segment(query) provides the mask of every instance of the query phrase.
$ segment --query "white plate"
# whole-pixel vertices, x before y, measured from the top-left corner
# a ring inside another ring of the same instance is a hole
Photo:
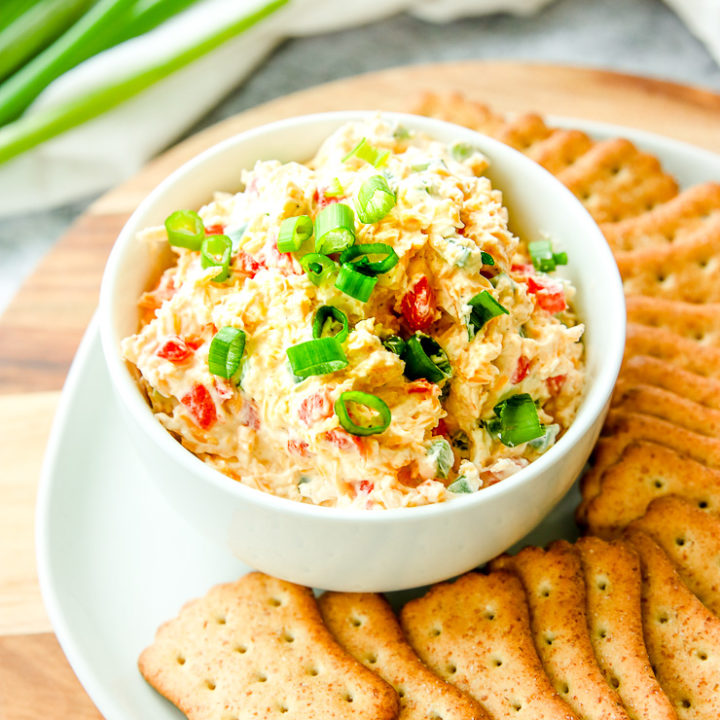
[[[90,324],[67,379],[50,438],[40,488],[37,512],[37,548],[40,582],[47,609],[62,648],[85,689],[107,720],[146,718],[165,720],[184,717],[146,684],[135,667],[140,651],[151,641],[158,624],[174,616],[186,600],[203,594],[214,584],[234,579],[248,569],[232,556],[202,538],[166,505],[149,481],[122,424],[105,369],[95,322]],[[596,137],[627,137],[656,156],[683,186],[720,178],[720,156],[666,138],[621,127],[551,117],[556,124],[585,130]],[[558,537],[575,538],[576,530],[572,515],[580,497],[575,486],[559,505],[523,543],[541,544]],[[394,599],[401,602],[406,595],[397,595]]]

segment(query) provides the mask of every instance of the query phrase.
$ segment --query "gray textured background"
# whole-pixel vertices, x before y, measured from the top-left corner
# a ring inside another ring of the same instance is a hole
[[[720,91],[720,69],[703,46],[660,0],[559,0],[532,17],[517,17],[501,14],[442,25],[429,24],[404,15],[347,31],[285,42],[255,73],[187,134],[243,110],[285,94],[339,78],[400,65],[476,58],[519,59],[602,67],[694,84]],[[5,218],[0,224],[0,312],[38,261],[90,202],[93,197],[49,212]]]

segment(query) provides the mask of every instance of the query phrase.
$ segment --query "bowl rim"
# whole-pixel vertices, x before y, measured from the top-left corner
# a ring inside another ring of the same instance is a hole
[[[565,456],[569,450],[587,434],[606,407],[618,375],[624,352],[626,316],[622,282],[611,250],[597,224],[577,198],[554,176],[523,154],[493,138],[456,124],[422,116],[388,111],[344,110],[295,116],[259,126],[225,139],[188,160],[166,177],[145,197],[125,223],[113,245],[102,278],[98,313],[103,354],[116,394],[158,450],[171,455],[198,482],[207,483],[241,501],[286,514],[329,522],[351,521],[357,523],[414,522],[422,518],[473,508],[516,491],[536,479]],[[547,182],[575,208],[576,219],[587,223],[584,230],[600,256],[592,259],[599,274],[603,276],[603,289],[607,299],[606,312],[615,314],[611,341],[604,343],[603,359],[591,386],[584,388],[584,396],[575,418],[563,436],[545,453],[512,475],[482,491],[444,501],[416,506],[371,510],[356,508],[322,506],[286,498],[248,486],[227,476],[205,463],[173,437],[156,419],[128,369],[113,334],[113,302],[118,268],[125,250],[140,229],[133,226],[173,185],[214,157],[239,144],[251,143],[257,137],[314,124],[332,122],[338,125],[379,116],[411,127],[432,136],[434,128],[478,138],[481,151],[516,155],[518,162],[527,164],[530,172],[544,174]]]

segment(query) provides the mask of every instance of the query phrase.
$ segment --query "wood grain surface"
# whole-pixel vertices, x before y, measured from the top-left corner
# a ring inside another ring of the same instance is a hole
[[[342,109],[412,110],[422,91],[450,92],[457,89],[502,111],[534,111],[616,123],[656,132],[720,152],[720,95],[682,85],[603,71],[534,64],[479,61],[395,69],[340,81],[287,96],[235,116],[194,136],[157,158],[136,176],[96,201],[38,266],[0,320],[0,719],[27,720],[50,716],[82,720],[101,717],[74,676],[55,639],[41,601],[35,569],[33,541],[33,512],[42,456],[60,389],[80,339],[96,305],[102,270],[110,248],[123,223],[144,196],[173,169],[203,149],[235,133],[274,120],[309,112]]]

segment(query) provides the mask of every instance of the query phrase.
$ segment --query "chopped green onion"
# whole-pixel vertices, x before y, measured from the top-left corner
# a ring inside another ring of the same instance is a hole
[[[446,488],[450,493],[461,494],[472,493],[473,491],[468,482],[465,476],[461,476]]]
[[[174,246],[186,248],[192,250],[200,250],[203,241],[205,237],[205,230],[203,222],[197,212],[190,210],[179,210],[174,212],[166,218],[165,223],[169,244]]]
[[[479,152],[477,148],[468,143],[458,142],[451,146],[450,151],[452,156],[456,161],[461,162],[466,160],[474,154]]]
[[[390,151],[376,148],[368,143],[366,138],[362,138],[360,142],[343,158],[342,163],[353,157],[357,157],[367,162],[377,168],[381,166],[386,161],[390,154]]]
[[[334,409],[341,426],[349,433],[359,436],[366,436],[381,433],[389,427],[391,420],[391,412],[387,404],[380,398],[371,394],[359,391],[346,391],[339,396],[334,405]],[[353,403],[375,411],[379,416],[377,425],[360,425],[355,423],[349,415],[348,403]]]
[[[233,379],[239,369],[246,342],[246,333],[241,329],[229,326],[224,326],[214,336],[211,341],[208,354],[208,364],[210,373],[228,379]]]
[[[344,196],[345,192],[338,178],[335,177],[328,188],[325,189],[323,193],[325,197],[329,197],[331,198]]]
[[[347,315],[337,307],[329,305],[322,305],[316,312],[313,323],[313,338],[329,337],[333,337],[340,343],[347,339],[349,332],[349,324]],[[339,322],[341,329],[333,332]]]
[[[470,440],[466,432],[459,430],[451,435],[451,442],[454,447],[461,453],[465,453],[469,451],[470,445]]]
[[[528,442],[528,446],[531,447],[541,453],[543,453],[549,449],[555,442],[560,430],[560,424],[551,424],[546,427],[544,435]]]
[[[312,283],[318,286],[336,272],[338,268],[338,264],[327,256],[316,253],[310,253],[300,258],[300,264],[306,272]]]
[[[318,213],[315,223],[315,252],[327,255],[341,251],[353,244],[355,240],[355,229],[354,214],[351,207],[342,203],[335,203],[326,207]]]
[[[335,284],[335,287],[350,296],[362,302],[367,302],[377,282],[377,277],[369,276],[358,270],[350,263],[345,263],[341,265]]]
[[[399,124],[393,133],[393,137],[397,140],[408,140],[411,136],[411,132],[405,127]]]
[[[500,442],[509,447],[513,447],[541,437],[545,434],[545,428],[540,422],[535,404],[531,396],[527,392],[511,396],[497,404],[494,409],[497,418],[489,422],[489,429],[491,433],[496,433]]]
[[[555,270],[557,265],[563,265],[567,264],[567,253],[563,252],[559,253],[554,253],[552,249],[552,245],[550,240],[540,240],[529,243],[528,247],[532,262],[534,266],[538,271],[545,272],[551,272]]]
[[[437,476],[443,478],[447,478],[450,470],[454,462],[454,455],[450,443],[443,438],[438,438],[433,440],[427,452],[428,458],[435,463],[437,470]]]
[[[366,224],[376,223],[386,216],[394,206],[397,198],[390,188],[385,177],[381,175],[375,175],[364,182],[360,188],[356,203],[357,214],[360,221]]]
[[[335,337],[318,338],[289,347],[286,351],[294,375],[302,379],[315,375],[321,375],[331,373],[346,367],[348,362],[342,347]]]
[[[312,235],[313,229],[313,224],[311,218],[305,215],[284,219],[281,224],[278,236],[277,245],[278,250],[283,253],[298,251],[304,242]]]
[[[483,265],[494,266],[495,264],[494,258],[488,253],[484,251],[481,251],[481,258]]]
[[[434,383],[438,383],[452,375],[451,367],[445,351],[432,337],[419,332],[417,332],[407,340],[406,347],[401,357],[406,363],[404,374],[411,380],[424,378]]]
[[[471,307],[471,311],[467,323],[469,340],[472,340],[477,332],[491,319],[502,314],[509,314],[507,310],[501,304],[497,302],[489,292],[485,290],[473,297],[468,303]]]
[[[232,242],[226,235],[212,235],[206,237],[203,241],[201,247],[201,267],[207,268],[216,266],[220,268],[219,272],[211,279],[215,282],[222,282],[228,278],[229,274],[229,267],[232,250]]]
[[[374,275],[385,273],[394,267],[398,263],[399,259],[393,248],[389,245],[382,243],[371,243],[369,244],[355,244],[343,251],[340,257],[340,263],[349,263],[365,274]],[[367,255],[384,254],[385,256],[381,261],[371,262],[368,260]],[[359,256],[362,256],[359,261],[351,262]]]
[[[383,346],[389,351],[401,357],[407,343],[400,337],[396,335],[394,335],[382,340]]]

